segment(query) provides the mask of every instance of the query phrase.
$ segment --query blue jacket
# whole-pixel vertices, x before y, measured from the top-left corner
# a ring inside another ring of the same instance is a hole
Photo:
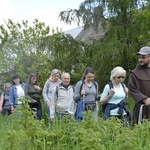
[[[16,103],[16,101],[18,97],[17,92],[17,87],[16,89],[15,85],[13,85],[10,90],[10,97],[9,102],[11,105],[15,105]],[[25,84],[23,83],[22,82],[21,86],[24,91],[25,88]]]
[[[124,111],[125,111],[130,121],[132,117],[132,116],[130,112],[130,111],[124,106],[128,104],[127,103],[126,99],[124,99],[119,103],[117,104],[107,103],[104,111],[104,115],[103,119],[106,120],[110,117],[110,112],[111,110],[116,108],[119,107],[118,112],[118,113],[120,116],[123,115]]]
[[[76,120],[81,121],[83,118],[83,110],[84,112],[83,100],[79,100],[81,101],[78,101],[76,112],[75,116]]]

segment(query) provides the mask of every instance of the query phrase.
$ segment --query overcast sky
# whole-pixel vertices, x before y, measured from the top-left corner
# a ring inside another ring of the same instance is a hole
[[[16,21],[20,22],[23,20],[28,20],[30,24],[31,23],[35,20],[33,19],[37,19],[41,22],[45,22],[45,24],[50,26],[52,29],[52,27],[56,28],[57,26],[60,30],[60,28],[64,31],[66,31],[77,27],[78,26],[74,24],[70,26],[65,24],[66,23],[59,22],[58,17],[59,12],[71,8],[79,8],[80,3],[84,1],[85,0],[0,0],[0,24],[4,23],[3,22],[3,20],[7,20],[9,18],[14,20],[12,21]]]

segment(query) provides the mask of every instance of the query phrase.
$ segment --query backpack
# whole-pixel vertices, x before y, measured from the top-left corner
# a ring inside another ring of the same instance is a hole
[[[105,109],[107,105],[107,102],[106,104],[102,104],[102,111],[104,114]],[[110,89],[113,88],[114,88],[113,83],[111,82],[109,83],[108,84]],[[125,93],[126,94],[125,90],[125,86],[124,83],[121,83],[122,86]]]

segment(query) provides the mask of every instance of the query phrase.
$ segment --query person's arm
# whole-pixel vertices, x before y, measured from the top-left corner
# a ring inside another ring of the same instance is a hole
[[[29,91],[28,84],[26,84],[25,87],[25,97],[32,102],[36,102],[36,100],[35,100],[29,96]]]
[[[80,82],[79,80],[79,83],[78,81],[75,87],[75,91],[73,95],[73,98],[76,103],[82,95],[81,94],[80,88],[82,91],[81,87],[82,88],[81,86],[83,85],[81,80]]]
[[[109,101],[113,96],[115,92],[113,88],[111,90],[108,84],[104,87],[104,89],[100,100],[101,104],[105,104],[109,102]]]
[[[48,105],[49,108],[50,106],[50,100],[48,96],[48,92],[50,85],[49,81],[50,82],[51,81],[47,80],[44,85],[43,91],[42,95],[43,93],[44,100],[47,105]]]
[[[10,90],[10,93],[9,102],[11,106],[11,111],[15,110],[14,109],[15,101],[14,90],[14,86],[12,86]]]
[[[57,90],[56,92],[57,87],[58,86],[56,86],[52,94],[52,96],[50,108],[50,117],[52,122],[54,122],[55,108],[57,98],[58,100],[57,94]]]
[[[96,88],[97,86],[96,91],[96,100],[100,100],[99,89],[98,83],[96,81]]]
[[[35,84],[34,87],[37,91],[40,95],[42,91],[42,90],[39,84]]]
[[[145,100],[149,98],[145,95],[141,93],[139,89],[140,89],[139,80],[135,75],[134,73],[131,73],[129,77],[128,88],[129,88],[129,92],[132,97],[135,101],[137,103],[144,103],[144,99]]]
[[[3,92],[0,97],[0,113],[3,109],[2,107],[4,102],[4,97]]]

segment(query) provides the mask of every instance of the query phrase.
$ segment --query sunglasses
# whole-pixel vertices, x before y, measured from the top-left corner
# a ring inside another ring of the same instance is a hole
[[[126,77],[124,76],[119,76],[116,78],[120,79],[120,78],[124,79]]]
[[[138,58],[141,59],[145,59],[149,57],[149,55],[138,55]]]

